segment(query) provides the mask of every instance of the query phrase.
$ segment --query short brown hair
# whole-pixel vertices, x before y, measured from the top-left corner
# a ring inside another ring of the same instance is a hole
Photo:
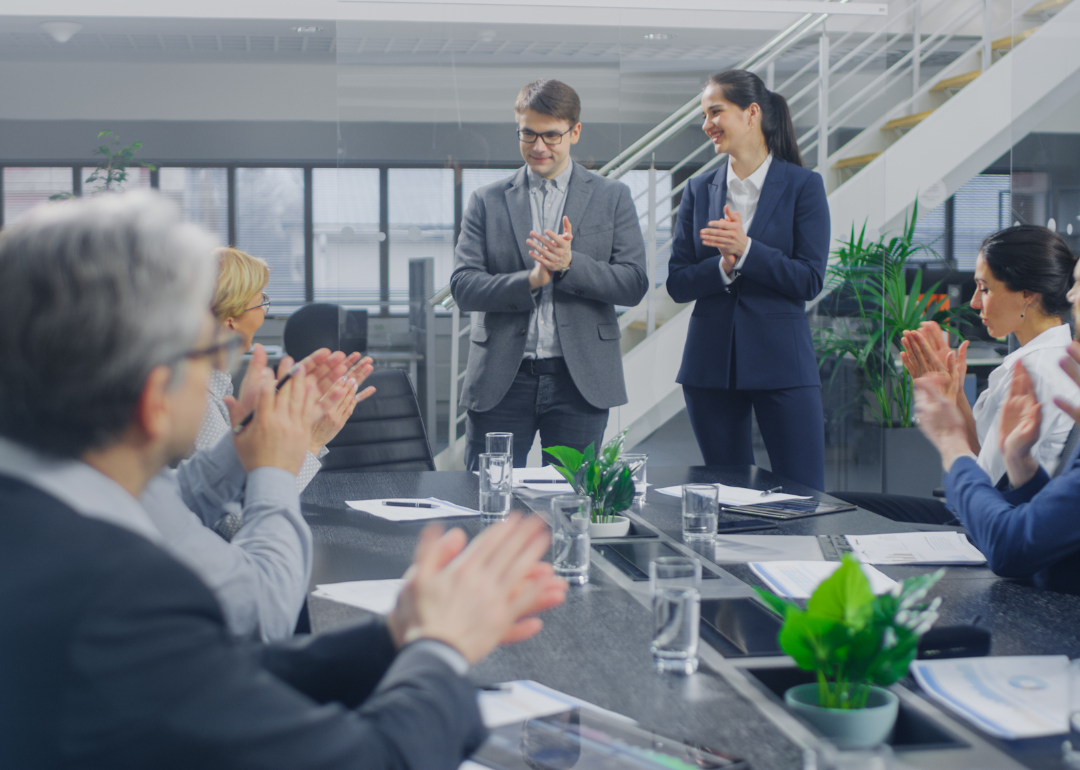
[[[573,88],[555,79],[540,79],[523,87],[519,93],[515,103],[515,114],[519,116],[528,110],[547,115],[557,119],[569,121],[571,127],[576,126],[580,119],[581,106],[579,96]]]
[[[219,324],[230,318],[237,318],[246,310],[245,303],[265,288],[269,280],[269,265],[263,260],[249,255],[237,249],[229,247],[218,249],[215,253],[219,263],[218,279],[212,309],[216,319]]]

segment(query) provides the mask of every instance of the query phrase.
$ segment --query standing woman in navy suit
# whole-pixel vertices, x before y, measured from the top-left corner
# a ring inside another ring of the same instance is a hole
[[[729,159],[717,171],[692,178],[683,193],[677,219],[666,289],[676,302],[697,301],[691,317],[681,368],[676,379],[683,387],[687,408],[703,458],[708,465],[753,465],[751,408],[755,412],[774,472],[819,490],[824,487],[824,422],[820,378],[804,304],[822,290],[830,240],[830,214],[821,176],[803,167],[785,98],[767,90],[759,76],[740,69],[713,75],[702,94],[703,129],[712,140],[717,153],[726,153]]]

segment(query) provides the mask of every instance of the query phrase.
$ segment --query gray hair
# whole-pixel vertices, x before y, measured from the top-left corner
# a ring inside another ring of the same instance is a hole
[[[198,226],[181,222],[176,207],[154,193],[138,192],[46,204],[0,235],[0,435],[50,455],[73,458],[117,440],[128,427],[149,373],[158,365],[172,365],[196,344],[207,318],[215,280],[214,239]]]

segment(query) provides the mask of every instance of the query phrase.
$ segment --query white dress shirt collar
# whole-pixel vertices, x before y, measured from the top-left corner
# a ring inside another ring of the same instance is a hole
[[[82,515],[127,529],[155,543],[161,543],[161,534],[139,502],[117,482],[82,461],[51,458],[7,439],[0,437],[0,473],[28,484],[53,497]]]
[[[766,158],[756,170],[744,179],[740,180],[733,170],[733,165],[729,156],[727,167],[727,183],[729,190],[734,189],[743,194],[750,193],[756,200],[760,195],[766,176],[773,160],[773,155],[770,151]]]
[[[1068,346],[1072,339],[1069,324],[1063,324],[1052,327],[1041,333],[1031,340],[1027,344],[1008,354],[1004,359],[1003,363],[1010,367],[1014,365],[1016,360],[1036,351],[1048,348],[1057,348]]]
[[[550,180],[559,191],[565,193],[572,175],[574,163],[570,161],[565,169],[556,176]],[[533,171],[531,167],[526,166],[526,171],[529,184],[531,189],[539,189],[545,180],[545,178]]]

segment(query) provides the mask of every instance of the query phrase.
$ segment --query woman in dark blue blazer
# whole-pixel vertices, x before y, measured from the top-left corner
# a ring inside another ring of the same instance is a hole
[[[774,472],[819,490],[824,487],[824,423],[820,378],[804,304],[822,290],[830,240],[830,216],[822,177],[803,167],[787,105],[782,96],[768,91],[759,77],[739,69],[712,76],[702,95],[703,129],[710,137],[717,152],[729,155],[719,170],[692,178],[683,192],[676,225],[666,289],[676,302],[695,301],[678,381],[683,387],[688,412],[706,465],[752,465],[751,412],[753,408]]]

